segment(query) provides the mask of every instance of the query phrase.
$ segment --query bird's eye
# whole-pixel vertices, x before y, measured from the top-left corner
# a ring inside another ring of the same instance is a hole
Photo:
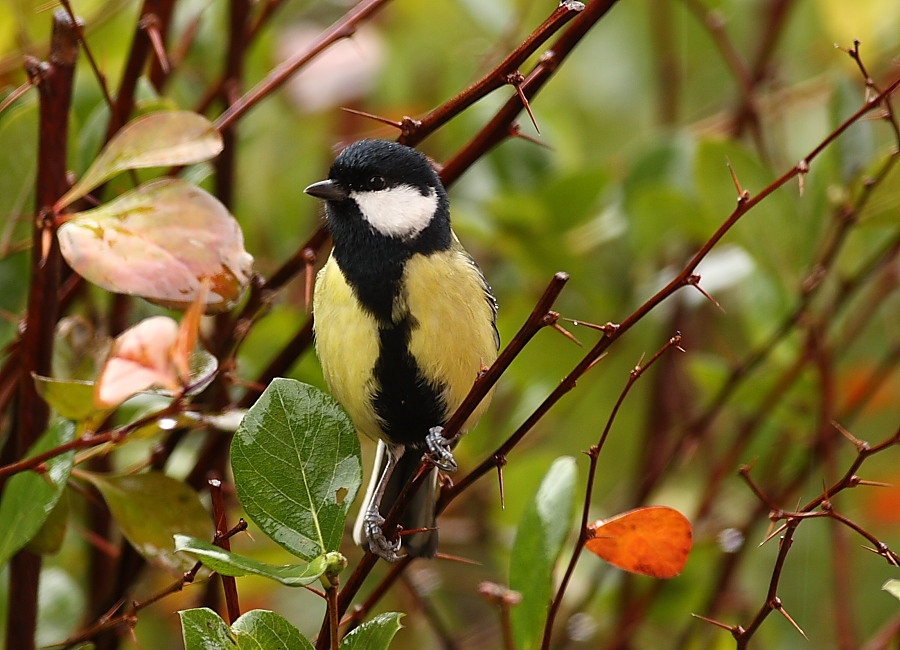
[[[371,176],[367,182],[369,189],[376,191],[384,189],[386,186],[386,181],[384,177],[379,175]]]

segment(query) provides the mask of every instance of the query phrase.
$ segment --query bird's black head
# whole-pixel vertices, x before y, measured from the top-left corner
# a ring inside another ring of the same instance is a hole
[[[446,193],[434,168],[427,158],[416,150],[394,142],[379,140],[361,140],[350,145],[341,152],[332,165],[328,179],[309,186],[304,191],[326,201],[328,222],[337,250],[346,244],[356,247],[370,239],[387,240],[415,252],[426,253],[447,248],[451,242],[448,201]]]

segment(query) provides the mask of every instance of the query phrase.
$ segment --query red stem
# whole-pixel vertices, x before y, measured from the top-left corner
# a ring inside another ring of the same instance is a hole
[[[22,371],[19,375],[18,423],[12,424],[13,438],[9,441],[14,459],[21,458],[47,428],[49,407],[37,394],[31,374],[48,375],[50,370],[58,305],[58,293],[62,263],[50,209],[55,202],[66,190],[66,145],[75,66],[78,55],[78,30],[64,10],[54,14],[50,59],[46,65],[28,61],[29,74],[36,79],[40,100],[36,210],[37,216],[33,232],[30,288],[25,326],[19,349]],[[28,650],[35,648],[38,586],[42,558],[23,549],[13,557],[10,564],[9,593],[16,597],[9,599],[6,642],[7,647]]]

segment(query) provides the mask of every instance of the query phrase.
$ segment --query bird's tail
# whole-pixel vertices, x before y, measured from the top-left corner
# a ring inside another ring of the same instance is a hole
[[[435,510],[436,506],[438,476],[437,469],[433,468],[426,477],[425,482],[417,491],[399,521],[404,530],[430,529],[420,532],[402,536],[402,550],[411,556],[429,558],[433,557],[437,551],[438,539]],[[379,507],[379,512],[383,517],[387,517],[404,486],[415,476],[421,463],[422,450],[406,449],[400,457],[390,477]],[[373,472],[353,530],[354,541],[360,546],[367,547],[364,529],[364,518],[373,497],[378,481],[382,474],[387,460],[387,454],[391,453],[385,443],[378,441]]]

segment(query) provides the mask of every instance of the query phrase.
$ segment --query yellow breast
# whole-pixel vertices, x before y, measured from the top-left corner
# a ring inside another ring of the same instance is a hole
[[[415,320],[408,347],[426,379],[445,386],[444,399],[450,414],[457,408],[473,385],[481,368],[490,365],[497,356],[492,310],[487,300],[479,271],[461,249],[453,249],[429,255],[415,255],[407,262],[401,284],[402,289],[394,303],[394,317],[398,320],[408,313]],[[381,427],[372,405],[374,389],[373,370],[379,354],[378,325],[369,313],[362,309],[332,256],[317,276],[314,300],[316,348],[329,389],[346,410],[360,432],[373,438],[384,438]],[[487,404],[487,398],[468,420],[464,429],[474,426]]]

